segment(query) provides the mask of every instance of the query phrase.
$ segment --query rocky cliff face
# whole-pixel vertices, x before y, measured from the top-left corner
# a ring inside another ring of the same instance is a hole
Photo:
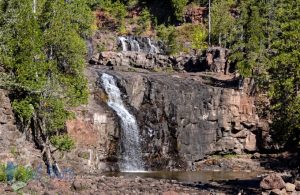
[[[114,113],[110,110],[106,104],[107,96],[97,84],[96,80],[98,77],[98,72],[91,68],[92,69],[86,69],[86,75],[89,80],[89,86],[90,94],[88,104],[75,108],[74,111],[76,116],[75,119],[67,121],[66,127],[69,134],[76,141],[76,148],[63,156],[65,157],[59,161],[62,164],[73,168],[77,171],[88,172],[94,172],[95,170],[106,171],[115,171],[117,168],[117,163],[119,135],[119,127],[117,118]]]
[[[33,143],[28,142],[25,138],[25,134],[22,134],[17,128],[15,121],[14,114],[13,114],[10,100],[8,96],[9,95],[8,91],[0,89],[0,163],[12,162],[23,165],[27,165],[31,166],[35,168],[39,166],[45,166],[41,158],[40,151],[35,148]]]
[[[143,143],[143,156],[149,169],[176,168],[192,168],[194,162],[201,160],[208,154],[221,153],[235,153],[240,154],[246,152],[253,152],[257,150],[258,123],[259,121],[255,111],[254,99],[241,91],[230,88],[220,88],[205,84],[204,80],[200,77],[193,78],[191,75],[173,74],[151,74],[127,72],[118,72],[112,71],[107,73],[115,76],[124,94],[124,100],[128,102],[128,107],[136,116],[139,123],[141,136]]]

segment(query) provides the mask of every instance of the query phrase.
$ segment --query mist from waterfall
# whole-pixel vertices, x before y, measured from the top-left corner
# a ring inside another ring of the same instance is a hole
[[[135,117],[131,114],[129,112],[124,105],[121,97],[121,93],[119,89],[116,84],[114,77],[108,74],[103,73],[101,77],[103,87],[108,95],[108,103],[107,101],[108,106],[112,108],[116,113],[120,119],[122,131],[121,129],[121,160],[119,163],[120,171],[144,171],[144,164],[142,158],[139,130]]]

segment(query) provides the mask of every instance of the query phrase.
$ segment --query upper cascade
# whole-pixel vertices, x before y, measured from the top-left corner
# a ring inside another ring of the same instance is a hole
[[[149,38],[150,37],[145,37],[127,36],[122,36],[118,37],[118,46],[123,52],[130,51],[140,52],[157,54],[160,53],[164,53],[163,44],[160,42],[154,41]]]

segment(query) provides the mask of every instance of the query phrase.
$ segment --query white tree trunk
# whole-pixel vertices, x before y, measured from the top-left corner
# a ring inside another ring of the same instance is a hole
[[[33,12],[35,15],[36,11],[36,1],[38,0],[33,0]]]
[[[211,0],[209,0],[209,9],[208,18],[209,32],[209,38],[208,43],[209,41],[209,47],[211,44]]]

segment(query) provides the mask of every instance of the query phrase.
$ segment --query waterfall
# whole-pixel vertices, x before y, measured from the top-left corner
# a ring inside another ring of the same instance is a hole
[[[122,47],[122,51],[128,51],[127,46],[126,40],[128,40],[124,37],[118,37],[118,39],[121,43]]]
[[[150,47],[150,49],[149,53],[159,53],[159,51],[151,42],[150,38],[147,38],[147,41]]]
[[[120,36],[122,37],[118,37],[118,46],[121,47],[123,52],[130,51],[138,52],[151,53],[160,53],[165,51],[161,50],[160,50],[158,41],[153,43],[149,37],[145,37],[127,36]]]
[[[145,168],[142,160],[140,139],[139,133],[139,129],[135,117],[131,114],[129,112],[124,105],[121,97],[121,93],[114,80],[113,76],[103,73],[101,77],[103,87],[108,95],[109,99],[107,105],[112,108],[116,113],[120,119],[122,131],[121,132],[121,157],[122,159],[119,165],[121,171],[141,171]]]
[[[134,40],[131,40],[130,43],[131,51],[135,51],[140,52],[140,47],[138,41]]]

